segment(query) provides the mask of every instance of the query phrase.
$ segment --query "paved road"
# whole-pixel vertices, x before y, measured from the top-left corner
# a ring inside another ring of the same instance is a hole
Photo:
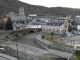
[[[43,54],[47,54],[49,52],[45,51],[47,50],[41,49],[27,45],[18,43],[18,51],[23,52],[27,54],[31,54],[36,56],[40,55],[39,56]],[[9,41],[5,42],[1,45],[5,45],[10,47],[14,49],[15,50],[17,50],[17,46],[16,45],[17,43],[12,41]]]
[[[0,60],[10,60],[2,57],[1,58],[0,56]]]
[[[51,42],[47,42],[45,39],[45,41],[40,38],[41,35],[40,34],[36,36],[36,39],[39,39],[37,40],[45,43],[38,43],[41,45],[47,44],[44,46],[47,47],[49,51],[49,52],[62,57],[67,58],[71,58],[73,54],[69,52],[71,50],[67,51],[68,50],[64,51],[64,49],[60,50],[61,49],[55,49],[56,47],[55,48],[52,46],[50,46],[54,48],[50,49],[50,48],[46,46],[51,44],[49,43]],[[61,46],[61,48],[62,48],[62,47]]]
[[[48,51],[43,49],[40,45],[34,43],[34,39],[33,39],[37,35],[36,33],[35,34],[33,33],[33,34],[28,34],[23,37],[18,38],[15,40],[14,41],[9,41],[4,43],[4,45],[6,45],[12,47],[13,48],[16,49],[16,43],[19,43],[19,50],[26,53],[33,54],[33,55],[43,55],[43,54],[49,54],[50,53],[51,54],[52,52],[55,53],[55,51],[52,51],[52,50]],[[31,47],[31,46],[34,46],[34,47]],[[57,54],[58,55],[60,52]],[[37,48],[35,48],[36,46]],[[39,50],[38,48],[40,48]],[[39,33],[38,33],[39,34]]]
[[[5,45],[10,47],[16,50],[17,49],[16,45],[18,42],[18,47],[20,52],[25,52],[23,53],[30,54],[36,56],[44,56],[42,55],[47,56],[45,55],[51,53],[49,52],[48,51],[43,49],[44,48],[39,45],[34,43],[34,39],[33,38],[38,34],[34,33],[36,34],[32,33],[34,34],[29,34],[23,37],[21,37],[13,41],[8,41],[3,43],[2,45]],[[58,58],[60,56],[54,55],[51,55],[56,57],[54,58]],[[48,57],[52,58],[50,54]],[[37,48],[36,49],[36,47],[37,47]]]
[[[31,34],[27,34],[26,36],[19,38],[18,37],[15,41],[14,39],[15,42],[27,45],[32,46],[43,49],[44,48],[34,42],[34,37],[35,37],[37,33],[29,33]]]
[[[19,43],[27,45],[26,44],[30,46],[33,46],[38,48],[42,48],[40,45],[34,43],[34,39],[32,38],[36,37],[40,39],[41,36],[35,36],[38,35],[38,33],[35,33],[35,34],[34,33],[33,34],[29,34],[23,37],[16,40],[14,41]],[[65,56],[68,55],[65,51],[66,54],[65,54]],[[47,43],[48,41],[44,42]],[[59,52],[59,53],[62,53],[62,52]],[[64,56],[64,54],[62,56]],[[51,44],[51,43],[50,44]],[[54,52],[54,51],[53,51]],[[64,52],[63,52],[64,53]]]
[[[8,55],[0,53],[0,60],[17,60],[17,59]]]

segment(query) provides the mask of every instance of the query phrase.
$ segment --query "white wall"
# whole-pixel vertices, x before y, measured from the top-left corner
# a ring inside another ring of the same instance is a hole
[[[29,25],[25,28],[42,28],[42,26],[40,25]]]
[[[80,30],[80,25],[77,25],[77,29]]]

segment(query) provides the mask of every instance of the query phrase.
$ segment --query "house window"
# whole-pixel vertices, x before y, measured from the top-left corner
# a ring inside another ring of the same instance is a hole
[[[22,20],[21,17],[20,20]]]
[[[57,30],[56,32],[58,35],[59,31],[59,30]]]

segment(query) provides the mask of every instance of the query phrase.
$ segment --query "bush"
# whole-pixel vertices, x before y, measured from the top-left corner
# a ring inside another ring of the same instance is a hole
[[[43,40],[44,39],[44,35],[42,35]]]
[[[26,33],[23,33],[23,35],[26,35]]]
[[[75,54],[79,56],[80,54],[80,50],[76,50],[75,53]]]

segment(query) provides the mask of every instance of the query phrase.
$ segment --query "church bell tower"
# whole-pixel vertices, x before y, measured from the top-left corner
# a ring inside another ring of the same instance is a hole
[[[19,9],[19,15],[25,15],[24,8],[22,7],[20,8]]]

